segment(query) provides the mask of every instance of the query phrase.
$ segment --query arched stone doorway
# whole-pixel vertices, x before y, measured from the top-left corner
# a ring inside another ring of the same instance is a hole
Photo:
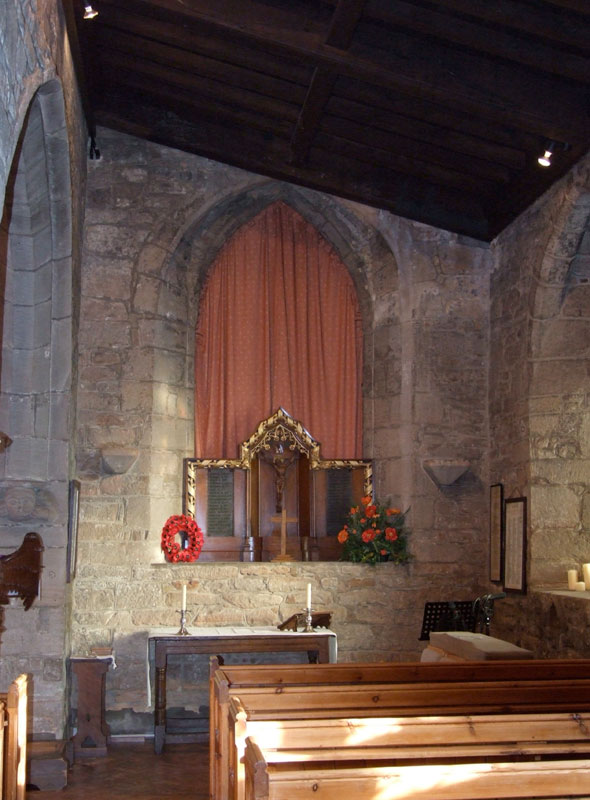
[[[13,552],[29,529],[39,532],[44,542],[42,593],[23,623],[22,608],[7,609],[7,632],[16,625],[37,631],[37,636],[3,637],[2,650],[3,669],[15,675],[22,670],[27,657],[36,658],[34,697],[34,732],[62,737],[64,727],[66,568],[70,459],[71,389],[73,336],[72,293],[72,241],[70,163],[63,93],[60,82],[52,79],[37,91],[28,109],[15,152],[6,191],[0,231],[0,263],[3,269],[3,304],[2,363],[0,378],[0,428],[9,435],[13,443],[0,457],[0,500],[1,552]]]

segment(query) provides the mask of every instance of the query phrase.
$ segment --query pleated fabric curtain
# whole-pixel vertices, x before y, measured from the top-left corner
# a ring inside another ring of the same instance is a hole
[[[316,229],[291,208],[280,202],[270,206],[245,225],[225,245],[212,266],[201,299],[196,333],[195,382],[195,450],[197,458],[236,458],[240,443],[251,435],[260,421],[274,413],[281,406],[319,441],[323,458],[362,458],[362,330],[357,297],[351,277],[337,254]]]

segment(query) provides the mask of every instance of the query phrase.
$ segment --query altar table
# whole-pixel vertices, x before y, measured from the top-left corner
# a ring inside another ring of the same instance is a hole
[[[173,628],[150,630],[148,634],[148,655],[153,651],[155,671],[154,751],[158,754],[162,752],[166,734],[166,673],[168,655],[177,655],[238,653],[307,652],[310,663],[335,663],[337,659],[337,641],[335,632],[325,629],[319,629],[308,633],[300,631],[283,631],[270,627],[234,627],[194,628],[189,636],[178,636]]]

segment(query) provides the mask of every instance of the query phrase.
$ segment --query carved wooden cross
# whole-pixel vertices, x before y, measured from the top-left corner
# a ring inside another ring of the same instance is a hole
[[[275,515],[270,518],[272,522],[281,522],[280,547],[280,554],[276,556],[273,560],[277,560],[288,561],[293,560],[291,556],[288,555],[286,551],[287,547],[287,523],[299,521],[297,517],[288,517],[287,512],[285,507],[283,507],[280,515]]]

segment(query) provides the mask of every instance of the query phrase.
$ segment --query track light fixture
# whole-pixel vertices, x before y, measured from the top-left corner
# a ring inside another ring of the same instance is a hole
[[[95,137],[90,135],[89,154],[89,158],[92,160],[100,160],[101,154],[99,149],[96,144]]]
[[[96,11],[90,3],[86,2],[84,4],[84,14],[83,18],[88,20],[94,18],[98,15],[98,11]]]
[[[547,167],[551,167],[551,159],[555,150],[556,146],[556,142],[550,142],[546,147],[545,151],[542,155],[538,157],[537,161],[540,166]]]

